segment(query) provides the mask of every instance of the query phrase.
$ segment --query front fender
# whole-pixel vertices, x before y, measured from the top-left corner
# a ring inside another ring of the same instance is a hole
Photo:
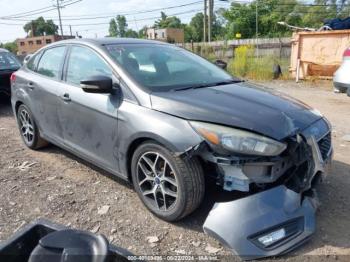
[[[123,102],[118,111],[118,141],[116,147],[118,151],[118,157],[120,165],[121,173],[127,174],[127,169],[128,159],[127,155],[130,147],[134,141],[145,139],[151,139],[160,143],[173,152],[180,154],[201,143],[203,140],[193,129],[190,125],[187,120],[183,119],[164,113],[157,111],[128,102]]]

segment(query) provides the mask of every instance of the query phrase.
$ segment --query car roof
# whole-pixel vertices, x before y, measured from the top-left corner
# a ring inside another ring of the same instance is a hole
[[[0,52],[10,52],[6,49],[0,48]]]
[[[64,40],[57,42],[53,43],[55,44],[72,43],[78,44],[76,43],[87,43],[99,46],[103,45],[120,44],[151,44],[168,45],[168,43],[166,43],[159,41],[141,39],[129,38],[122,38],[107,37],[103,38],[92,38],[74,39]]]

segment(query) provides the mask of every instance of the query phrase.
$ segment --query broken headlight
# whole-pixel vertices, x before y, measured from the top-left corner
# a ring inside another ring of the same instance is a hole
[[[191,121],[190,123],[193,128],[203,137],[208,141],[216,146],[220,146],[227,150],[238,153],[243,154],[251,155],[272,156],[276,156],[283,152],[286,148],[286,144],[281,143],[272,139],[259,135],[250,132],[228,127],[208,123],[195,121]]]

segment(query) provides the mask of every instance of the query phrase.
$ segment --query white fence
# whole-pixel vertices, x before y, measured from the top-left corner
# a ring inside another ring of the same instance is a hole
[[[192,43],[178,44],[185,48],[193,51],[197,53],[205,52],[203,50],[210,48],[218,57],[226,58],[230,58],[234,56],[234,50],[238,47],[244,45],[250,45],[255,46],[255,55],[263,56],[267,55],[271,55],[282,58],[290,58],[291,53],[292,38],[287,37],[285,38],[269,38],[249,39],[245,39],[222,41],[215,41],[208,43]]]

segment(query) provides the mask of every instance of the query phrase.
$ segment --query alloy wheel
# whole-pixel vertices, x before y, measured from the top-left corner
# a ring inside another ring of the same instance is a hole
[[[137,166],[137,182],[140,188],[142,194],[144,198],[148,201],[157,209],[163,211],[167,211],[171,209],[175,206],[178,196],[178,183],[176,175],[172,167],[165,157],[160,154],[156,152],[147,152],[142,155],[138,161]]]
[[[20,128],[21,134],[23,138],[27,144],[31,144],[33,142],[34,138],[34,127],[28,111],[24,109],[23,108],[20,112],[19,116]]]

